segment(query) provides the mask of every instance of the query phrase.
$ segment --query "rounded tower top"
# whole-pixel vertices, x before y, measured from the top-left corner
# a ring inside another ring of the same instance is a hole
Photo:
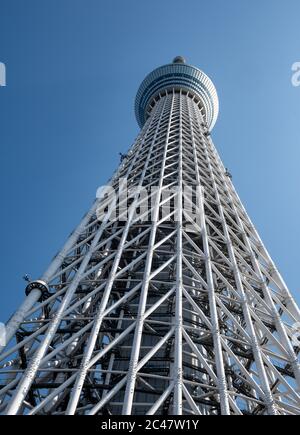
[[[186,62],[185,58],[181,56],[177,56],[173,59],[173,63],[176,63],[185,64]]]
[[[208,76],[199,69],[193,66],[187,64],[183,56],[176,56],[171,63],[157,68],[147,75],[141,84],[138,90],[135,101],[135,113],[138,124],[142,128],[149,115],[151,108],[151,103],[162,93],[173,88],[177,90],[182,89],[194,95],[199,100],[201,105],[204,109],[207,124],[210,130],[212,130],[217,120],[219,109],[219,103],[216,88]]]

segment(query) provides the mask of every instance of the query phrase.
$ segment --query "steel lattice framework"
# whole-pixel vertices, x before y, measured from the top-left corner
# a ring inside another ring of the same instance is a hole
[[[300,366],[297,358],[299,348],[293,339],[295,323],[300,322],[300,312],[249,218],[232,184],[230,175],[223,165],[209,134],[218,114],[218,99],[213,85],[206,75],[196,68],[186,65],[182,58],[176,58],[173,63],[157,69],[147,77],[141,86],[136,101],[136,114],[142,130],[110,182],[110,187],[119,193],[113,199],[110,193],[98,197],[40,280],[29,282],[24,303],[7,324],[7,337],[11,343],[0,354],[0,412],[4,414],[80,414],[99,415],[128,414],[219,415],[300,414]],[[193,208],[198,203],[200,221],[192,219],[183,204],[187,200]],[[134,192],[129,202],[120,192],[120,180]],[[117,219],[109,219],[117,204],[121,206]],[[187,189],[196,188],[201,194],[187,197]],[[145,203],[150,204],[151,216],[142,210]],[[142,186],[148,193],[147,197],[138,194]],[[163,209],[168,202],[167,214]]]

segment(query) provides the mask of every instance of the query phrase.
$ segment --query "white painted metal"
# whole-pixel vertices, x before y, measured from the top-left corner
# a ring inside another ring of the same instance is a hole
[[[283,415],[300,414],[300,380],[299,349],[292,340],[294,324],[300,321],[300,311],[252,224],[209,135],[209,131],[217,112],[217,97],[212,83],[193,68],[193,78],[209,85],[203,92],[181,84],[180,71],[189,72],[189,67],[176,66],[176,82],[172,88],[170,77],[166,88],[156,89],[152,82],[154,96],[147,95],[147,120],[138,137],[109,183],[109,195],[98,198],[41,278],[49,289],[49,295],[34,288],[7,324],[9,344],[0,355],[0,414],[121,414],[228,415],[257,414]],[[127,200],[121,189],[127,185],[132,190],[129,213],[126,209]],[[173,66],[157,70],[153,77],[163,82],[162,71],[171,71]],[[112,220],[118,200],[121,207],[117,220]],[[142,95],[147,87],[140,88],[138,101],[145,105]],[[186,209],[186,203],[195,211],[195,220]],[[100,219],[99,209],[109,211]],[[146,198],[141,195],[143,188],[149,193]],[[188,196],[188,188],[196,193]],[[138,112],[141,123],[143,114]]]

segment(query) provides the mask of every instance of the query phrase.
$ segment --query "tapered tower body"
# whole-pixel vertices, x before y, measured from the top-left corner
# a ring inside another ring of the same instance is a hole
[[[148,75],[141,85],[136,98],[136,114],[141,132],[107,186],[98,190],[97,199],[40,279],[28,283],[25,301],[8,322],[6,332],[7,346],[0,349],[0,410],[2,414],[87,414],[92,415],[137,414],[179,415],[300,414],[300,368],[297,356],[299,351],[296,330],[300,317],[299,310],[252,224],[233,186],[229,172],[223,165],[211,139],[210,132],[218,116],[218,97],[212,81],[200,70],[186,64],[182,57],[176,57],[172,63],[158,68]]]

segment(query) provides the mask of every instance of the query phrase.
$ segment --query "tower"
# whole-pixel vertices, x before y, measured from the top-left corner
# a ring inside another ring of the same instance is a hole
[[[133,414],[184,415],[300,414],[300,385],[299,344],[295,338],[295,326],[300,320],[299,310],[249,218],[233,186],[230,174],[223,164],[209,135],[218,117],[218,97],[213,83],[202,71],[185,63],[183,57],[176,57],[173,63],[157,68],[144,79],[137,93],[135,104],[136,115],[141,131],[128,153],[121,156],[120,166],[106,187],[99,189],[94,203],[40,279],[27,283],[25,301],[6,324],[7,346],[0,349],[0,413],[5,414],[79,414],[98,415]]]

